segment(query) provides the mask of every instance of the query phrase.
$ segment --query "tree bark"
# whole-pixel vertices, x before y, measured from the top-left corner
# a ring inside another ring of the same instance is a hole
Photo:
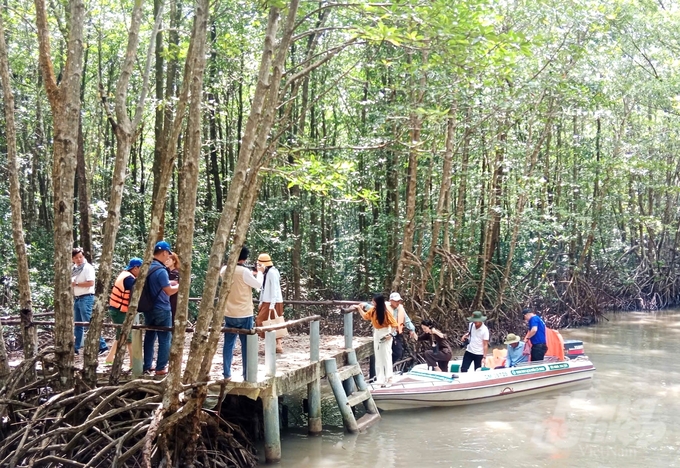
[[[419,87],[417,92],[412,100],[412,110],[410,114],[410,129],[408,174],[407,191],[405,203],[406,207],[406,223],[404,230],[401,246],[401,252],[398,260],[396,266],[394,278],[391,287],[391,291],[399,291],[405,271],[407,257],[411,254],[415,230],[415,223],[417,175],[418,158],[420,150],[420,136],[423,118],[414,110],[422,103],[425,93],[425,89],[427,77],[426,72],[422,70],[419,82]],[[427,64],[427,52],[423,52],[423,63]]]
[[[516,202],[512,232],[509,247],[502,278],[498,287],[498,294],[496,302],[496,308],[502,307],[505,290],[509,282],[510,274],[521,223],[522,223],[525,204],[528,197],[527,193],[530,188],[525,185],[532,179],[538,158],[539,153],[545,141],[550,139],[552,122],[552,113],[546,119],[544,128],[538,140],[528,153],[528,160],[526,163],[524,172],[519,183],[519,196]],[[532,127],[530,126],[527,138],[527,148],[529,151],[532,138]]]
[[[292,35],[299,0],[292,0],[289,5],[289,9],[282,36],[275,48],[276,37],[279,21],[279,9],[274,6],[270,9],[257,83],[241,144],[238,158],[211,249],[203,293],[203,297],[214,298],[216,293],[220,268],[228,239],[232,230],[249,171],[257,173],[257,158],[264,151],[279,101],[279,89],[287,52]],[[194,382],[206,379],[216,350],[220,327],[223,317],[223,310],[214,306],[213,301],[202,301],[183,378],[184,383]],[[223,287],[219,296],[226,298],[231,285],[231,280],[236,261],[227,268],[222,279]],[[232,244],[232,249],[236,248],[237,244]],[[214,330],[209,333],[210,325]]]
[[[445,220],[450,209],[446,202],[449,198],[452,182],[451,171],[452,173],[452,162],[454,151],[454,143],[456,123],[456,115],[457,107],[455,103],[449,108],[449,117],[447,121],[447,127],[444,158],[442,166],[441,182],[435,217],[433,224],[432,231],[431,243],[424,269],[425,273],[422,278],[419,290],[419,296],[424,296],[425,291],[428,279],[430,277],[434,261],[436,248],[438,247],[442,223]]]
[[[53,170],[52,168],[54,223],[53,227],[54,239],[54,259],[55,361],[59,375],[59,384],[64,388],[72,388],[74,351],[73,302],[71,287],[71,254],[72,244],[74,176],[75,176],[78,126],[72,123],[78,121],[80,114],[80,88],[83,54],[83,29],[85,8],[82,0],[69,0],[69,20],[66,64],[61,74],[61,83],[57,83],[51,59],[49,32],[44,0],[35,0],[37,29],[39,46],[40,64],[46,90],[53,116]]]
[[[78,119],[78,143],[76,169],[77,182],[76,184],[78,200],[79,220],[79,224],[80,246],[83,250],[85,258],[91,263],[93,262],[93,257],[91,235],[91,224],[89,208],[89,197],[85,158],[84,153],[84,143],[82,127],[82,118]]]
[[[506,123],[501,123],[501,128],[499,132],[497,146],[494,152],[494,161],[491,170],[492,177],[489,186],[487,217],[487,221],[483,231],[481,243],[480,270],[480,277],[476,293],[471,306],[473,310],[481,307],[483,302],[487,278],[493,254],[497,245],[499,236],[501,207],[500,201],[502,193],[502,187],[504,171],[503,170],[503,163],[505,155],[505,147],[507,135]]]
[[[14,97],[11,87],[9,62],[5,40],[3,18],[0,14],[0,81],[2,85],[6,127],[7,162],[10,190],[10,199],[12,218],[12,234],[17,260],[17,265],[20,312],[22,323],[21,327],[24,359],[31,359],[35,355],[37,347],[37,330],[31,323],[33,318],[28,259],[23,226],[17,150],[15,117],[14,108]],[[6,352],[4,338],[0,347],[0,386],[9,373],[9,367]],[[30,375],[34,374],[33,368]]]
[[[173,337],[170,354],[169,371],[166,390],[163,400],[164,408],[174,411],[180,406],[179,395],[182,389],[181,382],[181,373],[191,281],[192,255],[199,168],[199,156],[201,152],[201,111],[203,79],[206,62],[205,53],[209,12],[208,0],[198,0],[196,4],[196,12],[192,42],[196,44],[191,63],[192,71],[190,90],[190,102],[186,136],[186,149],[179,174],[179,210],[177,242],[175,248],[181,263],[180,277],[182,278],[179,287]],[[201,434],[198,429],[194,435]]]

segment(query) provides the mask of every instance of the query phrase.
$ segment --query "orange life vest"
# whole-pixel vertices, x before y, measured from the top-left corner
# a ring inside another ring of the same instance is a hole
[[[405,321],[405,311],[401,303],[397,308],[397,332],[402,335]],[[386,306],[392,315],[394,310],[391,306],[391,304],[387,303]]]
[[[564,361],[564,342],[562,337],[560,333],[556,330],[550,329],[546,327],[546,335],[547,347],[546,356],[552,356],[556,358],[560,361]]]
[[[127,312],[131,294],[131,290],[125,290],[124,283],[125,279],[133,275],[129,271],[125,270],[119,274],[114,284],[110,294],[109,303],[110,306],[118,309],[122,312]]]

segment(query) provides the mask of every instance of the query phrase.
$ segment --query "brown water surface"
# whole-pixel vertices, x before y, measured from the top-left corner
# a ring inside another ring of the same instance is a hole
[[[405,467],[617,467],[680,467],[680,310],[653,313],[621,313],[607,315],[609,320],[593,327],[563,331],[564,338],[584,340],[586,352],[597,368],[592,384],[565,390],[494,403],[454,408],[440,408],[384,413],[381,421],[362,435],[348,435],[339,427],[326,427],[321,437],[307,437],[303,430],[286,430],[282,435],[282,467],[374,467],[378,468]]]

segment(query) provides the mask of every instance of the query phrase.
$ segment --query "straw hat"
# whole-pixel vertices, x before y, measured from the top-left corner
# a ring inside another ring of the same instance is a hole
[[[512,333],[508,334],[505,341],[504,342],[505,345],[509,345],[515,343],[519,343],[521,340],[522,339],[518,336]]]
[[[258,263],[262,264],[264,266],[273,266],[273,263],[268,253],[263,253],[258,256]]]
[[[474,311],[471,316],[466,319],[470,322],[483,322],[487,320],[487,317],[483,315],[483,313],[479,311]]]

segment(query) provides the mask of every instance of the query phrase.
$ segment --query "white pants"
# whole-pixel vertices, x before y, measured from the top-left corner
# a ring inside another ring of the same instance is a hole
[[[378,329],[374,328],[373,333],[373,338],[375,361],[376,383],[381,384],[391,381],[393,374],[392,351],[392,337],[381,341],[381,339],[390,335],[392,331],[392,327],[387,327]]]

